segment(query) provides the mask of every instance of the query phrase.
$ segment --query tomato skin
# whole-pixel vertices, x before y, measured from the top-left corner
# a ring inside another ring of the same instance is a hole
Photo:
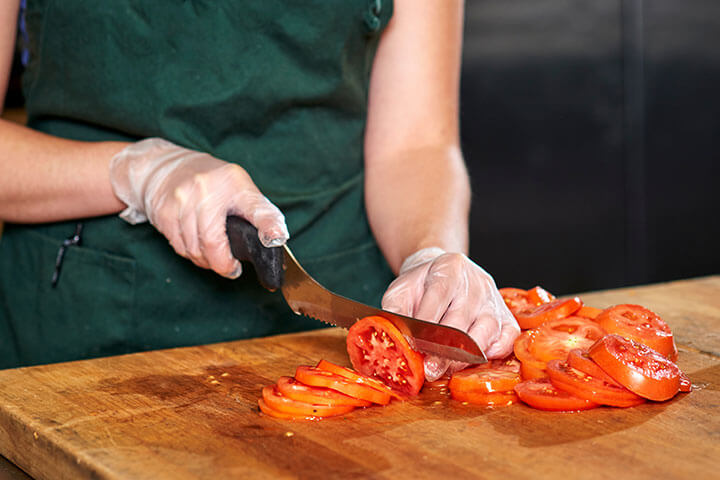
[[[571,315],[582,307],[582,302],[578,297],[574,297],[566,300],[561,299],[542,304],[538,306],[534,305],[530,307],[513,312],[521,329],[528,329],[537,327],[548,321],[567,317]]]
[[[650,310],[638,305],[622,304],[604,309],[596,318],[597,323],[609,333],[614,333],[646,345],[654,350],[671,359],[677,351],[671,330],[667,324],[655,313]]]
[[[349,396],[382,405],[386,405],[390,402],[391,396],[369,386],[353,382],[345,378],[327,371],[307,366],[297,366],[295,377],[300,382],[310,386],[330,388],[336,390]]]
[[[524,381],[514,388],[520,400],[532,407],[541,410],[567,412],[592,409],[599,406],[594,402],[576,397],[564,391],[558,390],[547,378]]]
[[[527,291],[527,298],[529,302],[534,305],[539,305],[550,302],[556,299],[556,297],[541,287],[537,286]]]
[[[515,340],[514,347],[514,353],[516,357],[521,363],[521,375],[523,380],[528,380],[542,378],[546,376],[545,369],[546,363],[535,358],[529,351],[529,346],[534,337],[538,332],[534,330],[528,330],[521,333],[519,337]]]
[[[262,394],[262,398],[267,407],[275,411],[280,412],[299,417],[326,417],[340,415],[353,411],[355,407],[351,405],[337,405],[333,406],[312,404],[293,400],[281,395],[275,386],[263,387]]]
[[[453,374],[449,383],[449,388],[452,395],[461,392],[472,392],[482,394],[512,391],[513,387],[521,381],[520,372],[520,362],[513,359],[492,360],[487,363],[462,370]]]
[[[516,393],[512,390],[505,392],[492,392],[468,391],[460,390],[458,391],[451,391],[451,397],[455,400],[472,404],[491,407],[498,406],[508,406],[518,402],[519,399]]]
[[[345,378],[352,382],[366,385],[400,400],[406,400],[406,398],[399,395],[381,382],[372,378],[360,374],[348,368],[337,365],[323,359],[319,361],[316,368],[330,372]]]
[[[371,316],[359,320],[349,329],[346,343],[349,356],[354,369],[365,376],[378,380],[402,397],[409,397],[417,395],[422,388],[425,378],[423,361],[424,357],[412,349],[403,335],[389,320],[378,316]]]
[[[574,315],[594,320],[604,310],[598,308],[592,307],[585,305],[583,305]]]
[[[670,399],[678,392],[680,385],[680,370],[675,364],[659,353],[646,346],[631,339],[627,339],[616,334],[608,334],[593,345],[588,351],[590,358],[598,364],[603,370],[624,387],[638,395],[651,400],[662,401]]]
[[[295,415],[273,409],[269,407],[261,396],[258,400],[258,405],[261,412],[266,415],[276,418],[287,420],[316,421],[320,420],[324,417],[313,416],[309,416]]]
[[[569,366],[586,374],[610,384],[621,386],[594,362],[588,355],[587,350],[575,349],[568,353],[567,362]]]
[[[354,398],[329,388],[317,387],[312,387],[304,384],[291,377],[283,376],[278,379],[277,388],[280,394],[292,400],[313,404],[333,406],[336,405],[349,405],[357,407],[367,407],[371,405],[371,402],[365,400]]]
[[[558,360],[554,360],[548,363],[547,371],[551,382],[557,389],[565,391],[576,397],[585,399],[600,404],[618,407],[629,407],[638,405],[645,402],[645,399],[635,394],[616,383],[610,384],[577,370]]]

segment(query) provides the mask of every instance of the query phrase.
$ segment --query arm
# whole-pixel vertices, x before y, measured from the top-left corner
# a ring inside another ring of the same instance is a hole
[[[519,327],[500,296],[491,276],[467,257],[470,196],[469,180],[459,146],[458,106],[463,7],[461,0],[395,0],[395,14],[381,40],[371,78],[368,121],[365,141],[366,169],[366,206],[371,227],[390,266],[399,275],[385,293],[382,303],[385,309],[454,327],[467,331],[490,358],[504,357],[510,352]],[[426,377],[432,381],[442,375],[450,364],[444,359],[428,356],[425,360]]]
[[[425,247],[439,247],[449,251],[468,253],[468,218],[470,202],[470,187],[459,144],[458,107],[460,63],[463,19],[463,2],[458,0],[396,0],[394,16],[383,35],[373,67],[370,90],[368,122],[365,140],[366,170],[366,205],[371,227],[390,266],[397,273],[403,260],[413,253]]]

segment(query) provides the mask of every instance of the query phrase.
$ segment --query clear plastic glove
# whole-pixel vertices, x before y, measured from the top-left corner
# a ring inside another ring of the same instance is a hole
[[[492,277],[483,269],[462,254],[446,252],[439,248],[432,247],[421,250],[410,256],[404,262],[396,280],[391,283],[382,300],[382,308],[392,312],[454,327],[467,332],[476,342],[488,358],[502,358],[512,351],[514,341],[520,333],[520,328],[499,293]],[[425,359],[425,373],[428,381],[435,381],[447,371],[453,372],[465,368],[466,364],[429,355]]]
[[[246,171],[237,165],[220,160],[208,154],[187,149],[158,138],[150,138],[128,146],[112,158],[110,166],[110,179],[115,195],[128,206],[119,216],[133,225],[149,220],[169,241],[176,252],[201,267],[211,269],[227,278],[236,278],[242,273],[241,264],[232,256],[226,233],[226,217],[231,214],[243,217],[257,228],[260,241],[267,247],[283,245],[289,237],[283,213],[259,191]]]

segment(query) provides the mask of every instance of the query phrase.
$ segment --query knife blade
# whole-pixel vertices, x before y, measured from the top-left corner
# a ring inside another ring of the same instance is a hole
[[[403,334],[413,348],[421,352],[471,364],[487,363],[485,355],[472,338],[464,331],[451,327],[437,324],[375,308],[331,292],[316,281],[304,270],[287,245],[280,247],[266,248],[259,242],[256,229],[248,221],[236,216],[227,216],[227,231],[232,253],[239,260],[253,262],[259,282],[267,289],[273,291],[280,289],[286,301],[294,313],[304,315],[331,325],[349,328],[357,321],[365,317],[377,315],[387,319]]]

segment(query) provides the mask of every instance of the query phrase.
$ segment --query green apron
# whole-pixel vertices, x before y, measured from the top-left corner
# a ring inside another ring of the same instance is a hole
[[[260,189],[285,213],[291,237],[290,245],[306,269],[329,289],[376,306],[392,275],[370,232],[363,202],[363,141],[370,70],[380,33],[393,13],[391,0],[261,0],[119,0],[96,2],[81,0],[28,0],[26,15],[30,57],[24,79],[30,127],[58,136],[86,141],[133,140],[157,136],[244,166]],[[0,368],[60,361],[261,336],[321,327],[320,322],[293,315],[279,294],[263,291],[250,267],[238,281],[227,280],[176,255],[164,237],[148,224],[130,226],[115,215],[85,220],[81,245],[68,247],[57,286],[50,285],[61,242],[74,235],[76,221],[33,225],[7,224],[0,242]]]

